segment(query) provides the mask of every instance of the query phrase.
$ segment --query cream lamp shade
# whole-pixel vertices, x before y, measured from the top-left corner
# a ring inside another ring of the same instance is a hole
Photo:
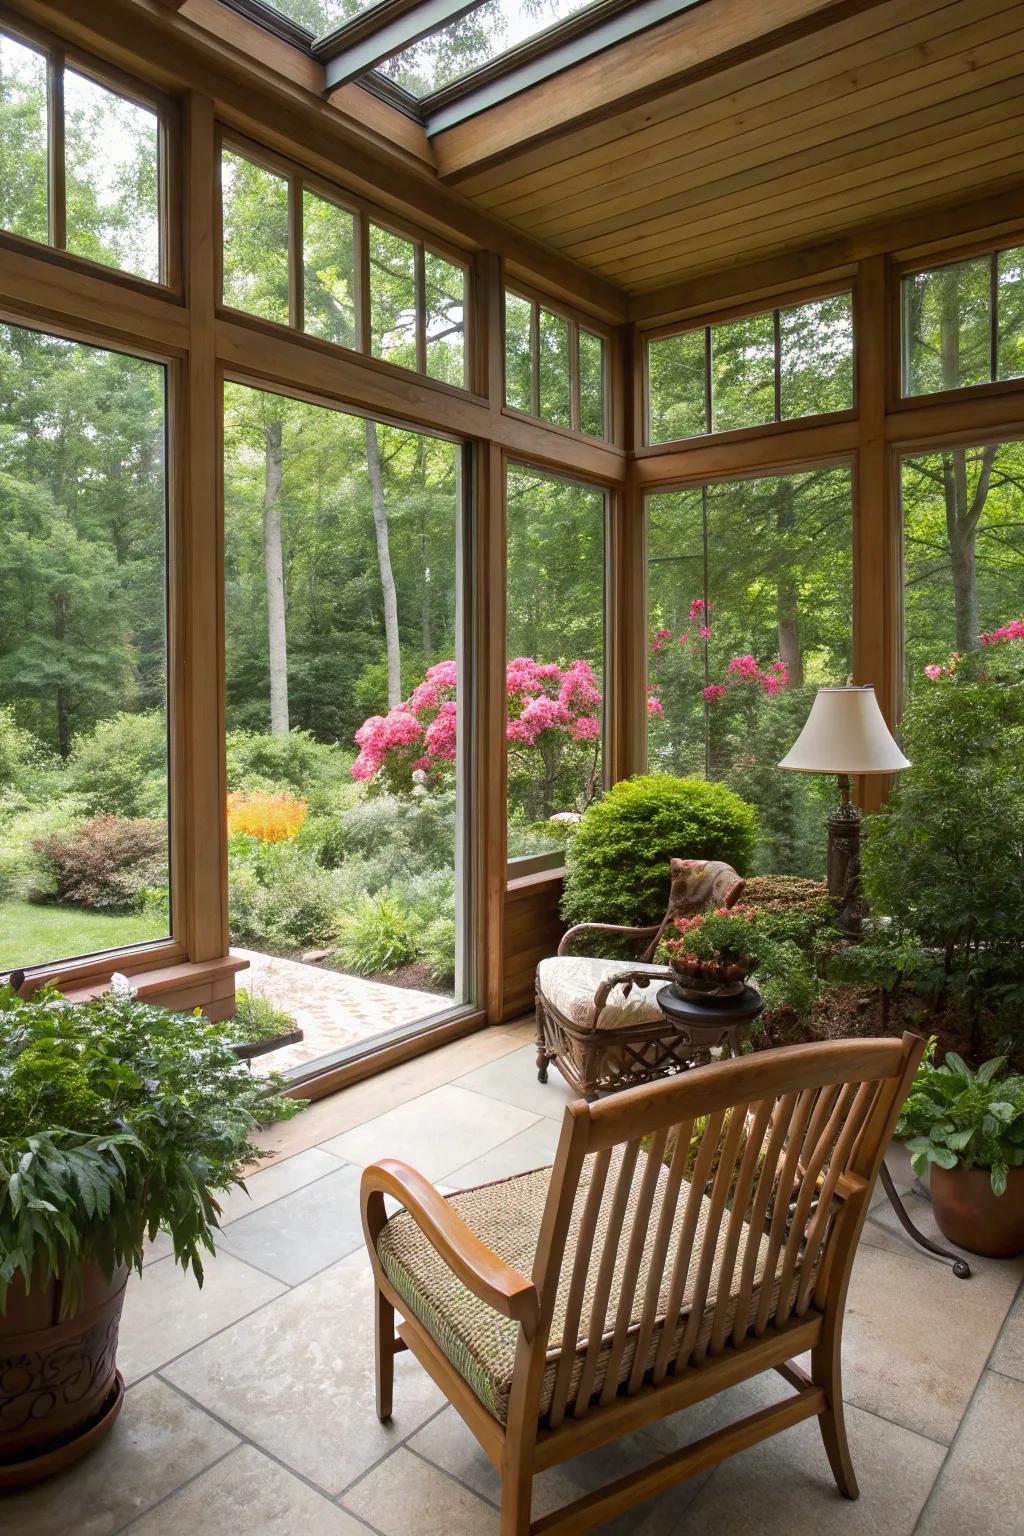
[[[778,766],[782,769],[821,774],[862,775],[893,773],[909,768],[910,764],[889,731],[878,705],[873,686],[861,687],[827,687],[819,689],[806,722],[796,742]]]

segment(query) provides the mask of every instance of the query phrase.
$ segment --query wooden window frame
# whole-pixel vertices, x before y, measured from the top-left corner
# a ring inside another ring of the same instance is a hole
[[[233,322],[278,334],[283,331],[334,354],[353,355],[368,363],[410,377],[426,380],[431,386],[461,396],[474,396],[477,298],[474,263],[464,250],[393,217],[390,213],[253,140],[220,121],[216,127],[215,243],[217,313]],[[224,301],[224,240],[221,168],[224,151],[238,155],[286,182],[288,202],[288,261],[289,321],[276,322],[234,307]],[[355,252],[355,321],[357,346],[349,347],[305,331],[304,294],[303,194],[307,191],[353,216]],[[371,349],[369,234],[371,224],[413,245],[416,274],[417,367],[412,369],[375,356]],[[465,383],[457,387],[426,374],[426,317],[423,272],[426,253],[438,256],[464,272],[463,342]]]
[[[509,471],[520,470],[544,479],[576,486],[600,494],[603,502],[602,657],[601,788],[607,790],[612,782],[612,766],[615,760],[615,743],[613,739],[614,711],[618,705],[615,630],[612,601],[615,590],[615,541],[614,528],[618,487],[556,469],[523,455],[507,454],[503,456],[502,479],[503,524],[505,529],[505,568],[507,584],[507,494]],[[556,849],[550,853],[530,854],[509,858],[506,851],[506,882],[543,873],[559,874],[564,866],[564,852]],[[508,659],[507,620],[502,637],[503,672]],[[501,807],[506,826],[508,810],[506,797]],[[507,738],[503,748],[507,758]]]
[[[612,350],[615,344],[614,329],[552,298],[539,289],[506,274],[504,278],[501,299],[501,329],[500,342],[502,369],[501,412],[518,419],[542,423],[546,430],[562,433],[583,442],[614,446],[612,424],[614,419]],[[570,423],[568,427],[549,421],[540,415],[539,376],[539,316],[542,309],[568,323],[570,406]],[[510,405],[507,399],[507,343],[505,294],[509,294],[531,305],[530,346],[532,410],[527,412]],[[599,438],[582,430],[579,343],[581,330],[597,338],[602,342],[602,406],[603,436]]]
[[[0,249],[6,247],[39,256],[117,281],[144,293],[162,292],[181,298],[183,287],[182,138],[179,103],[154,87],[81,50],[22,17],[5,14],[0,19],[0,33],[42,55],[47,71],[47,119],[48,241],[43,242],[0,229]],[[151,279],[67,250],[64,83],[64,69],[69,69],[110,93],[157,116],[158,279]]]
[[[930,258],[923,252],[893,262],[890,296],[890,332],[892,352],[889,363],[891,389],[887,405],[890,412],[919,410],[923,404],[942,404],[1024,392],[1024,375],[1009,379],[997,379],[998,313],[996,273],[999,255],[1009,250],[1024,249],[1024,226],[1017,226],[1016,232],[1002,232],[998,238],[976,239],[946,246]],[[917,394],[905,393],[905,367],[907,360],[904,330],[903,292],[906,279],[986,257],[990,263],[990,379],[978,384]]]
[[[184,690],[188,622],[184,607],[184,571],[187,566],[183,479],[175,450],[183,428],[183,359],[144,345],[113,340],[80,324],[62,324],[60,320],[39,318],[0,298],[0,323],[32,331],[49,338],[104,351],[114,351],[163,368],[164,515],[163,558],[165,687],[164,691],[167,779],[169,934],[165,937],[77,956],[61,957],[25,968],[34,982],[56,982],[63,986],[86,985],[118,968],[128,972],[180,965],[189,959],[192,922],[187,897],[189,882],[187,839],[188,817],[186,750],[180,701]]]
[[[688,318],[644,329],[641,334],[641,368],[640,387],[641,439],[634,451],[637,458],[716,443],[739,441],[758,435],[799,430],[827,423],[856,420],[860,412],[857,360],[859,342],[858,333],[857,275],[785,291],[694,314]],[[794,418],[781,418],[781,312],[845,294],[851,295],[853,400],[851,406],[838,411],[818,412]],[[772,315],[774,340],[774,420],[747,427],[716,431],[711,428],[713,404],[712,381],[712,331],[739,320]],[[650,343],[702,330],[705,334],[704,365],[706,431],[684,438],[651,442]]]

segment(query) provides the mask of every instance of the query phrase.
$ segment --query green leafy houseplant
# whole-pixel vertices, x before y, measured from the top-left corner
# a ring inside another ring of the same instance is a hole
[[[59,1280],[64,1314],[72,1313],[80,1300],[84,1268],[96,1264],[108,1280],[126,1266],[141,1270],[144,1239],[163,1229],[171,1235],[176,1261],[203,1282],[202,1252],[214,1252],[219,1193],[241,1184],[244,1171],[258,1156],[249,1138],[254,1127],[292,1117],[302,1106],[251,1075],[230,1048],[233,1024],[214,1025],[200,1015],[175,1015],[138,1001],[129,991],[111,992],[92,1002],[73,1005],[49,989],[27,1002],[5,987],[0,992],[0,1308],[3,1313],[11,1283],[19,1275],[26,1291]]]
[[[903,1109],[894,1134],[907,1144],[915,1174],[923,1178],[933,1164],[947,1170],[956,1168],[988,1170],[993,1195],[1005,1195],[1010,1170],[1024,1167],[1024,1077],[1004,1077],[1005,1061],[1002,1057],[993,1058],[974,1072],[957,1054],[948,1052],[941,1067],[934,1064],[935,1042],[933,1038]]]
[[[694,778],[676,778],[665,773],[624,779],[587,809],[568,845],[562,915],[568,924],[594,921],[639,926],[655,923],[664,915],[669,895],[671,857],[723,860],[743,874],[753,855],[756,839],[756,816],[752,807],[723,785]]]

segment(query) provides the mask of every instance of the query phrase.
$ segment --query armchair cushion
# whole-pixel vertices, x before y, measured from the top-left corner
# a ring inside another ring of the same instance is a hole
[[[407,1213],[400,1212],[383,1226],[376,1247],[385,1272],[414,1315],[489,1411],[503,1424],[507,1419],[519,1325],[491,1310],[460,1282]],[[532,1271],[552,1169],[543,1169],[448,1196],[460,1216],[493,1252],[526,1275]],[[574,1206],[551,1327],[539,1410],[542,1418],[552,1401],[579,1229],[592,1170],[592,1159],[586,1160]],[[648,1226],[647,1240],[633,1296],[630,1330],[617,1376],[624,1382],[632,1368],[648,1273],[668,1171],[662,1168]],[[710,1208],[704,1197],[680,1312],[671,1320],[675,1353],[682,1339]],[[728,1224],[721,1223],[697,1346],[710,1336]],[[613,1155],[597,1225],[593,1252],[601,1253],[622,1152],[620,1147]],[[647,1354],[645,1369],[653,1365],[664,1326],[672,1264],[668,1264],[662,1282],[657,1321]],[[768,1246],[767,1236],[760,1241],[747,1317],[752,1318],[760,1298]],[[606,1315],[614,1325],[626,1256],[619,1253]],[[573,1341],[576,1359],[570,1379],[569,1404],[573,1404],[583,1368],[586,1337]],[[689,1192],[687,1183],[682,1183],[668,1252],[678,1243]],[[601,1389],[612,1348],[612,1332],[604,1334],[593,1390]],[[626,1223],[630,1225],[646,1161],[641,1153],[632,1179]],[[586,1283],[581,1318],[589,1317],[599,1268],[595,1260]],[[734,1273],[730,1286],[729,1327],[734,1324],[741,1279]],[[739,1251],[747,1237],[745,1225]]]
[[[663,1017],[656,1001],[657,985],[631,987],[628,992],[622,983],[612,989],[603,1008],[598,1011],[594,996],[602,982],[614,975],[628,973],[650,975],[660,983],[671,979],[671,972],[663,966],[567,955],[547,958],[540,962],[537,972],[537,989],[543,999],[578,1028],[601,1030],[627,1028],[660,1021]]]

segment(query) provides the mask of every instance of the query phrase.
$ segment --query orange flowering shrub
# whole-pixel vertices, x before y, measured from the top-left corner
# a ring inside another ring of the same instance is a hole
[[[240,791],[229,794],[227,804],[229,834],[244,833],[266,842],[276,843],[292,839],[304,824],[308,811],[307,802],[286,794],[246,793]]]

